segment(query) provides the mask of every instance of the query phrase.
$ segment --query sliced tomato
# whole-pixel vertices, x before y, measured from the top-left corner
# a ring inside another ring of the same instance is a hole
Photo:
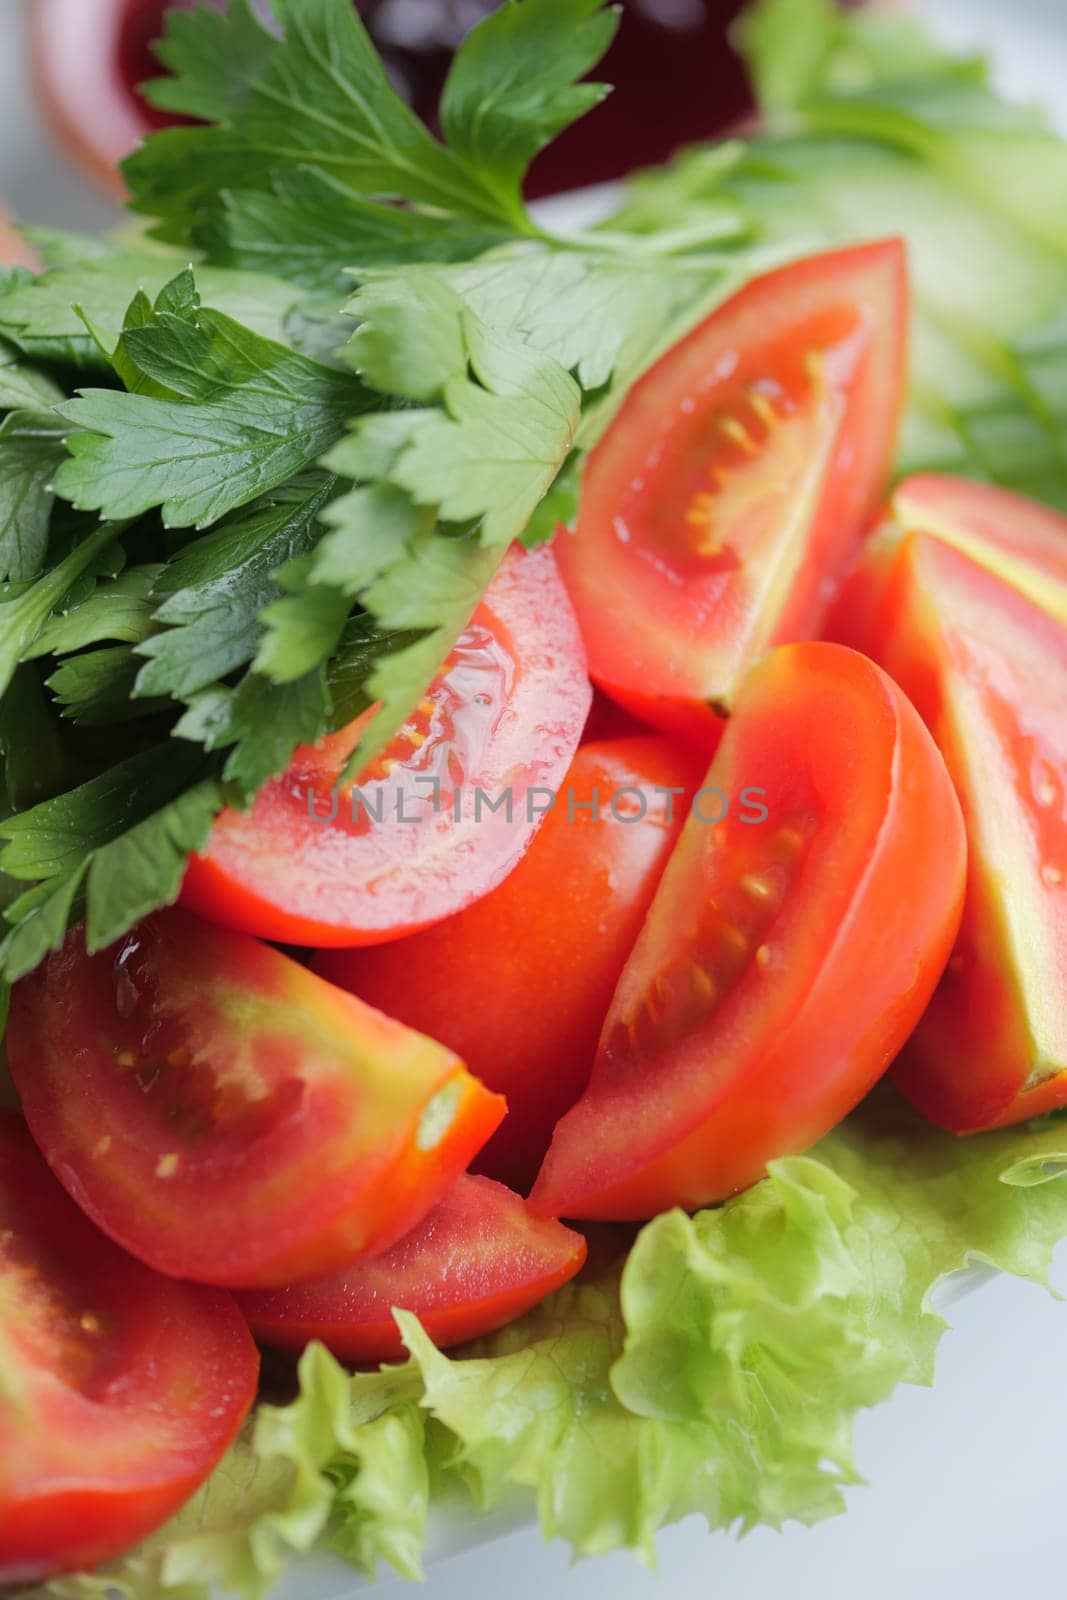
[[[0,1585],[31,1583],[107,1561],[139,1541],[175,1512],[211,1472],[234,1438],[254,1400],[259,1366],[256,1348],[230,1294],[163,1278],[128,1256],[94,1227],[52,1177],[19,1118],[9,1111],[0,1114]]]
[[[930,1118],[957,1133],[1004,1125],[1067,1103],[1067,630],[1054,615],[940,538],[914,534],[897,543],[878,541],[849,584],[838,612],[842,630],[884,665],[910,696],[938,740],[962,801],[969,841],[968,889],[959,939],[933,1002],[896,1070],[902,1089]]]
[[[892,502],[893,521],[900,532],[927,532],[987,567],[1067,625],[1067,517],[1035,501],[1000,488],[945,475],[927,474],[908,478],[897,487]]]
[[[532,1217],[519,1195],[486,1177],[464,1175],[422,1223],[386,1253],[318,1281],[286,1289],[239,1295],[239,1302],[258,1340],[270,1347],[301,1350],[310,1340],[320,1340],[342,1361],[370,1363],[403,1359],[406,1353],[392,1309],[414,1312],[435,1344],[444,1348],[487,1334],[519,1316],[576,1275],[586,1258],[585,1238],[554,1220]]]
[[[510,1114],[476,1160],[477,1168],[526,1192],[534,1180],[558,1119],[577,1100],[588,1080],[604,1015],[704,769],[701,758],[660,738],[645,736],[583,745],[571,764],[558,800],[525,858],[493,893],[450,920],[398,943],[357,951],[325,952],[315,965],[322,975],[456,1050],[484,1084],[506,1095]]]
[[[364,1005],[265,945],[175,909],[154,915],[111,949],[87,956],[80,928],[13,992],[7,1040],[10,1065],[31,1130],[57,1176],[92,1219],[126,1249],[163,1273],[229,1287],[262,1287],[315,1276],[394,1243],[435,1205],[501,1120],[506,1105],[469,1075],[452,1052]]]
[[[816,636],[836,586],[885,487],[891,464],[905,374],[907,298],[904,246],[895,240],[802,260],[758,279],[710,315],[635,385],[585,468],[576,535],[562,533],[556,544],[560,565],[578,613],[595,682],[642,717],[675,732],[683,714],[716,740],[715,711],[729,710],[748,665],[767,645]]]
[[[265,786],[248,813],[227,812],[217,820],[205,854],[191,859],[181,894],[184,904],[230,926],[281,942],[325,946],[354,946],[402,936],[450,915],[490,891],[520,860],[544,814],[546,792],[557,788],[578,743],[592,698],[581,640],[550,549],[509,554],[437,679],[411,720],[374,764],[341,790],[337,784],[372,712],[316,745],[300,748],[283,778]]]
[[[781,646],[752,670],[706,781],[708,798],[698,795],[608,1012],[589,1090],[560,1123],[530,1201],[537,1214],[625,1220],[646,1218],[674,1205],[696,1208],[740,1190],[762,1176],[769,1159],[805,1150],[847,1113],[885,1071],[917,1022],[943,969],[959,924],[965,871],[964,823],[943,762],[918,715],[885,673],[857,653],[826,643]],[[722,801],[762,788],[759,809]]]

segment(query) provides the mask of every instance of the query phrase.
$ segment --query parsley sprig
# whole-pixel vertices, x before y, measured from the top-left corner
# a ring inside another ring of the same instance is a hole
[[[382,706],[355,761],[368,760],[404,721],[462,630],[512,539],[539,538],[590,414],[655,343],[683,296],[656,270],[628,275],[605,240],[551,240],[528,213],[521,194],[527,166],[548,141],[607,92],[583,79],[611,40],[617,17],[598,0],[511,0],[473,31],[457,54],[443,95],[437,140],[396,94],[349,0],[274,0],[275,30],[238,0],[227,9],[172,13],[160,55],[170,74],[151,89],[157,102],[203,122],[157,134],[126,164],[133,208],[150,220],[149,236],[131,245],[39,234],[48,267],[36,280],[15,272],[0,280],[0,459],[0,685],[0,739],[12,815],[0,825],[0,873],[30,888],[13,895],[0,961],[9,981],[28,970],[82,914],[95,949],[178,892],[183,863],[224,803],[243,807],[295,748],[375,702]],[[35,705],[62,757],[27,783],[26,736],[13,709]]]

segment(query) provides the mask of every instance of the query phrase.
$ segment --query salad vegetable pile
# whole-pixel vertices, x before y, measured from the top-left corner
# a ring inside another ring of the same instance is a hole
[[[456,52],[433,134],[396,94],[348,0],[237,1],[170,15],[154,102],[191,120],[152,135],[124,167],[137,222],[109,240],[27,229],[43,269],[0,268],[0,980],[5,1026],[0,1118],[0,1579],[58,1597],[264,1595],[289,1562],[313,1547],[417,1577],[430,1502],[532,1495],[544,1528],[585,1553],[652,1546],[659,1526],[696,1511],[715,1529],[816,1520],[843,1508],[854,1415],[905,1382],[929,1382],[942,1323],[927,1301],[940,1278],[978,1260],[1042,1281],[1067,1221],[1067,145],[899,13],[842,14],[832,0],[756,0],[740,32],[763,112],[758,132],[687,152],[631,182],[613,216],[579,233],[554,232],[523,201],[529,163],[607,91],[589,80],[617,25],[598,0],[505,0]]]

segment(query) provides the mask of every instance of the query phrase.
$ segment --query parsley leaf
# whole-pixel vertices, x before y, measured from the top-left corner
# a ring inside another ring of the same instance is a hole
[[[328,459],[333,468],[354,478],[379,475],[407,492],[418,505],[436,505],[443,520],[456,523],[480,520],[483,541],[495,544],[518,536],[573,446],[581,414],[581,390],[558,362],[515,337],[490,328],[465,308],[455,291],[434,275],[417,275],[413,293],[394,293],[390,285],[370,285],[353,299],[352,310],[365,318],[350,347],[368,382],[386,389],[394,386],[407,398],[443,397],[442,408],[400,414],[393,427],[397,446],[393,459],[375,473],[367,473],[366,441],[380,439],[382,418],[372,417],[353,428],[354,439],[340,445]]]
[[[234,0],[225,13],[172,13],[159,55],[174,75],[149,86],[149,96],[157,105],[218,124],[212,127],[168,129],[131,157],[123,168],[137,209],[166,222],[168,237],[194,238],[197,224],[217,208],[220,189],[270,189],[276,174],[311,164],[368,197],[400,197],[487,222],[501,221],[501,205],[474,170],[435,139],[393,88],[350,0],[272,0],[284,37],[276,38],[256,20],[246,0]]]
[[[275,575],[279,584],[290,593],[266,607],[260,616],[266,630],[254,662],[255,669],[275,683],[286,684],[303,677],[329,658],[337,646],[351,607],[349,598],[336,588],[307,583],[313,569],[313,560],[309,556],[293,563]]]
[[[0,840],[7,841],[0,852],[0,870],[23,882],[59,878],[76,869],[85,857],[123,833],[130,826],[155,813],[174,796],[203,765],[203,754],[177,746],[150,747],[83,785],[0,822]]]
[[[32,653],[35,643],[54,610],[62,604],[80,578],[89,571],[95,561],[118,537],[125,525],[120,523],[104,523],[82,539],[65,558],[33,583],[8,586],[7,592],[0,588],[0,696],[5,692],[18,665]]]
[[[173,730],[174,735],[203,745],[209,751],[230,749],[222,774],[225,781],[238,787],[244,796],[252,797],[261,785],[284,770],[298,744],[314,742],[326,728],[331,709],[331,698],[324,671],[319,666],[293,682],[279,686],[254,671],[245,675],[235,689],[220,684],[191,698],[188,710]]]
[[[183,699],[225,677],[254,658],[265,630],[260,613],[280,592],[274,573],[313,548],[324,531],[317,518],[334,490],[331,478],[321,476],[299,481],[264,504],[246,509],[183,549],[160,574],[153,591],[160,602],[153,618],[160,629],[138,647],[143,661],[135,692],[140,695],[168,694]]]
[[[46,654],[65,655],[105,641],[119,641],[132,644],[147,638],[152,629],[153,602],[150,597],[154,586],[165,569],[160,563],[129,567],[112,579],[99,585],[88,595],[65,609],[59,608],[39,632],[34,643],[23,653],[26,660]]]
[[[4,916],[13,925],[0,944],[0,968],[4,975],[1,981],[4,989],[34,969],[48,954],[62,943],[69,925],[79,919],[83,912],[83,885],[90,858],[84,856],[67,874],[48,879],[21,895],[7,906]]]
[[[14,982],[61,942],[88,875],[88,942],[91,950],[105,947],[151,910],[176,898],[189,852],[201,848],[223,798],[216,779],[204,773],[203,753],[173,743],[143,751],[94,779],[0,823],[0,871],[36,886],[9,906],[6,916],[16,924],[0,946],[0,965],[8,981]]]
[[[461,324],[463,310],[468,310],[499,334],[510,334],[572,372],[588,396],[614,380],[621,387],[647,363],[677,319],[706,306],[737,282],[736,265],[701,260],[620,257],[595,248],[565,253],[534,244],[462,264],[413,266],[401,271],[360,272],[363,282],[346,309],[360,324],[342,353],[373,387],[419,401],[437,397],[447,378],[464,373],[467,359]]]
[[[573,445],[581,415],[581,394],[575,382],[556,361],[504,335],[500,335],[465,312],[462,325],[473,377],[455,376],[444,385],[444,410],[427,418],[398,457],[389,474],[390,481],[407,491],[418,504],[436,504],[442,518],[452,523],[478,519],[484,544],[502,544],[518,536],[551,484]]]
[[[456,56],[442,95],[439,119],[448,142],[497,193],[506,212],[521,204],[521,186],[531,160],[566,127],[596,106],[610,92],[607,85],[575,82],[594,68],[612,41],[618,25],[618,11],[602,9],[602,0],[543,0],[539,5],[506,0],[467,36]]]
[[[178,253],[122,251],[47,271],[0,297],[0,333],[26,351],[61,361],[75,360],[80,366],[100,367],[106,364],[104,355],[86,331],[87,322],[109,349],[118,341],[129,305],[141,293],[153,301],[189,262]],[[209,266],[196,267],[197,286],[207,303],[264,338],[283,340],[286,318],[298,297],[294,286],[262,275]]]
[[[74,766],[37,672],[33,666],[23,665],[16,673],[6,693],[0,697],[0,767],[2,774],[0,806],[6,798],[5,810],[20,811],[58,793],[75,781]],[[0,882],[0,906],[4,900],[4,884]],[[27,730],[32,730],[32,739],[26,737]]]
[[[53,480],[66,454],[65,439],[67,428],[55,413],[13,409],[0,423],[0,579],[29,580],[39,573],[46,553],[53,500]],[[0,384],[5,370],[0,368]]]
[[[131,699],[140,663],[127,643],[103,646],[66,658],[46,681],[64,717],[90,727],[101,727],[143,716],[148,708]]]
[[[156,310],[144,325],[128,327],[118,340],[122,358],[174,397],[91,389],[59,409],[78,430],[67,440],[71,456],[56,475],[56,490],[81,510],[99,510],[109,518],[133,517],[159,505],[165,525],[204,527],[302,471],[342,433],[346,420],[367,407],[365,392],[355,380],[249,331],[222,313],[192,305],[180,310]]]
[[[351,267],[466,260],[510,239],[511,233],[503,227],[366,199],[344,183],[312,166],[274,177],[270,191],[247,190],[221,196],[221,209],[200,230],[201,241],[213,261],[229,267],[270,273],[317,292],[343,292],[348,286]]]
[[[94,852],[88,866],[86,943],[91,950],[105,948],[152,911],[177,899],[190,854],[203,849],[222,802],[222,788],[215,779],[205,778]],[[167,761],[174,759],[168,751]]]
[[[174,75],[149,86],[155,104],[213,123],[215,127],[171,129],[157,136],[125,164],[135,208],[157,219],[160,236],[186,241],[225,238],[235,205],[229,192],[284,193],[278,188],[310,166],[366,201],[397,199],[486,227],[532,236],[537,232],[522,203],[521,184],[528,162],[558,131],[596,104],[605,91],[599,86],[573,83],[593,66],[614,33],[614,15],[601,10],[601,0],[512,0],[472,30],[456,53],[442,97],[442,123],[448,143],[439,143],[395,92],[349,0],[271,0],[282,37],[275,37],[256,20],[247,0],[233,0],[226,13],[172,13],[159,55]],[[343,228],[350,238],[365,220],[368,252],[390,229],[381,207],[363,217],[350,208]],[[265,212],[252,206],[240,228]],[[360,246],[352,260],[372,259]],[[275,231],[280,212],[267,211]],[[292,216],[291,187],[284,208]]]
[[[451,269],[447,276],[469,308],[495,328],[512,332],[574,374],[584,390],[593,392],[607,382],[620,367],[628,374],[648,352],[677,307],[707,288],[708,267],[619,257],[595,252],[555,252],[535,246],[519,256],[498,255]]]
[[[64,393],[45,371],[22,362],[18,352],[10,345],[0,339],[0,411],[26,410],[37,411],[48,409],[64,398]]]

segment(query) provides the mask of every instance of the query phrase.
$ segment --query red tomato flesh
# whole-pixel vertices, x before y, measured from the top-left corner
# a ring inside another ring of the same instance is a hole
[[[692,1209],[723,1198],[759,1179],[771,1158],[806,1150],[848,1112],[883,1073],[917,1022],[944,967],[959,923],[965,868],[965,839],[959,807],[940,756],[917,714],[886,675],[862,656],[834,645],[811,643],[780,647],[752,670],[706,781],[732,803],[708,803],[686,823],[608,1013],[589,1090],[559,1125],[529,1203],[537,1214],[624,1220],[646,1218],[677,1204]],[[765,818],[734,801],[751,788],[762,788]]]
[[[91,1224],[51,1175],[18,1116],[0,1113],[0,1584],[31,1583],[107,1561],[141,1540],[175,1512],[211,1472],[236,1435],[255,1397],[259,1363],[255,1347],[231,1296],[222,1291],[165,1279],[126,1255]]]
[[[301,1349],[314,1338],[322,1341],[341,1361],[371,1363],[403,1359],[406,1353],[392,1309],[412,1311],[440,1349],[489,1333],[524,1313],[575,1275],[586,1258],[585,1238],[554,1220],[532,1217],[520,1197],[489,1178],[465,1175],[421,1224],[388,1252],[315,1282],[270,1292],[240,1295],[239,1302],[258,1340],[272,1348]]]
[[[339,794],[335,785],[372,712],[316,745],[298,750],[286,775],[264,787],[247,813],[226,812],[217,820],[205,854],[191,859],[183,886],[182,903],[220,922],[265,938],[302,945],[355,946],[403,936],[454,913],[494,888],[515,866],[538,828],[543,800],[531,790],[556,789],[577,746],[592,698],[580,637],[550,549],[511,551],[417,713],[370,768]]]
[[[80,928],[13,992],[7,1040],[10,1065],[31,1130],[56,1175],[95,1222],[130,1252],[163,1273],[229,1287],[262,1287],[320,1275],[393,1244],[433,1207],[496,1127],[506,1106],[468,1074],[455,1054],[359,1002],[263,944],[174,909],[154,915],[112,948],[89,957]]]
[[[913,534],[901,542],[879,541],[850,582],[839,609],[840,631],[882,663],[911,697],[941,747],[962,802],[970,842],[967,898],[958,943],[929,1009],[896,1070],[897,1081],[916,1105],[941,1126],[961,1133],[1011,1123],[1067,1103],[1067,629],[1053,615],[942,539]]]
[[[604,1017],[704,768],[700,758],[657,737],[643,736],[583,745],[569,770],[559,799],[524,859],[494,892],[460,914],[405,941],[359,951],[325,952],[315,962],[318,973],[455,1050],[483,1083],[508,1097],[509,1115],[475,1161],[477,1169],[526,1192],[536,1176],[556,1123],[586,1087]],[[678,791],[669,798],[657,786]],[[597,792],[597,819],[590,808]]]
[[[749,284],[657,362],[632,389],[585,467],[576,535],[562,534],[556,543],[560,566],[579,616],[594,682],[646,719],[677,732],[680,712],[703,719],[707,737],[715,741],[715,710],[729,709],[749,663],[769,645],[816,635],[838,580],[879,500],[891,465],[905,371],[907,295],[904,247],[896,240],[822,255],[787,266]]]

